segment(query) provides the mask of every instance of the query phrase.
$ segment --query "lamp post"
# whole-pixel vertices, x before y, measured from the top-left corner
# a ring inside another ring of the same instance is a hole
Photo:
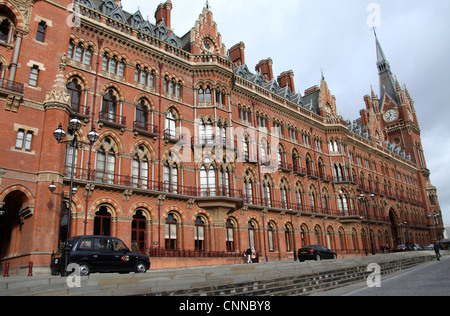
[[[403,222],[403,223],[406,229],[406,233],[405,242],[406,247],[408,248],[409,238],[408,225],[407,227],[408,222],[406,221]]]
[[[294,261],[297,261],[297,252],[296,248],[295,233],[295,227],[292,216],[293,210],[291,209],[289,209],[290,213],[292,228],[293,229],[292,233],[293,247],[294,257]]]
[[[373,255],[377,254],[375,252],[373,240],[372,236],[370,223],[370,219],[368,215],[367,208],[367,199],[364,194],[361,193],[358,198],[361,202],[361,203],[364,202],[365,208],[365,215],[367,219],[369,232],[370,241],[371,245],[372,255]],[[373,193],[370,195],[371,199],[374,199],[375,195]],[[366,254],[367,256],[367,251]]]
[[[65,243],[67,247],[70,237],[71,212],[72,200],[73,196],[76,192],[76,189],[73,184],[74,180],[75,167],[76,161],[75,151],[79,144],[85,144],[92,145],[98,140],[99,136],[95,129],[95,126],[93,126],[91,131],[87,136],[89,143],[86,143],[78,140],[78,137],[77,133],[81,127],[81,122],[76,115],[69,123],[68,129],[73,132],[73,139],[64,141],[66,133],[62,127],[62,124],[60,123],[58,128],[53,133],[54,137],[59,144],[67,144],[72,150],[72,158],[70,172],[70,178],[69,201],[68,213],[67,234]],[[65,252],[64,273],[66,270],[68,259],[67,261],[67,251]],[[52,193],[56,188],[53,181],[49,188]]]
[[[427,217],[432,219],[434,228],[435,229],[436,241],[439,241],[438,230],[438,226],[437,221],[438,223],[439,214],[440,213],[436,212],[432,214],[430,213],[427,214]]]

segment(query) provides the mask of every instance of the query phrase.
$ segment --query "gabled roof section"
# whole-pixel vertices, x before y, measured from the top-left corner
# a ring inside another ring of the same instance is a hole
[[[117,6],[114,0],[73,0],[81,5],[97,11],[103,14],[111,17],[117,21],[128,25],[147,34],[155,37],[179,48],[182,48],[182,42],[181,38],[175,35],[170,29],[164,21],[161,22],[156,25],[151,23],[143,18],[143,16],[140,10],[133,14],[123,11],[122,6]],[[170,0],[166,0],[166,6],[171,5]]]

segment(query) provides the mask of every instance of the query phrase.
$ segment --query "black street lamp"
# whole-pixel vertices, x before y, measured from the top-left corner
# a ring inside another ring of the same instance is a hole
[[[64,141],[65,136],[66,138],[66,133],[62,127],[62,124],[60,123],[58,128],[53,133],[54,137],[59,144],[67,144],[72,150],[72,159],[70,173],[70,182],[69,199],[68,216],[67,231],[66,244],[67,246],[70,238],[71,207],[72,205],[72,196],[76,193],[76,189],[73,184],[74,178],[76,158],[75,151],[79,144],[93,145],[99,138],[99,135],[96,131],[94,126],[87,136],[89,143],[86,143],[78,140],[78,136],[77,133],[81,127],[81,121],[76,117],[70,120],[68,128],[73,132],[73,139]],[[53,191],[57,188],[52,180],[52,184],[49,186],[49,190],[53,193]],[[68,261],[66,250],[65,263],[65,267],[64,271],[66,271]]]
[[[368,209],[367,204],[367,199],[364,194],[361,193],[358,198],[361,202],[364,202],[365,208],[365,215],[367,219],[369,232],[370,241],[371,245],[372,255],[373,255],[377,254],[375,252],[373,240],[371,231],[370,220],[367,209]],[[375,195],[373,193],[369,195],[371,199],[374,199]],[[367,252],[366,250],[366,254],[367,256]]]

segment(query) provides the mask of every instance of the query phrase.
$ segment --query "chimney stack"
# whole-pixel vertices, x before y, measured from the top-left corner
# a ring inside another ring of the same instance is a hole
[[[169,0],[163,4],[159,4],[155,13],[156,25],[159,25],[163,20],[168,29],[171,29],[171,11],[173,7],[171,1]]]
[[[294,72],[291,70],[284,72],[278,76],[277,80],[280,87],[284,88],[284,87],[288,86],[292,94],[295,94],[294,76]]]
[[[228,52],[232,62],[236,65],[238,66],[246,64],[245,63],[245,44],[242,42],[239,43],[230,48]]]
[[[255,70],[259,72],[265,77],[266,81],[271,81],[273,78],[273,71],[272,67],[273,63],[272,59],[269,57],[268,59],[262,60],[256,65]]]

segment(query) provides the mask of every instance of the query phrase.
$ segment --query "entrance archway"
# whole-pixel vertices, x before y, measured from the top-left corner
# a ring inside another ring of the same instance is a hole
[[[23,227],[25,220],[29,212],[28,201],[27,195],[21,191],[11,191],[4,199],[2,208],[3,214],[0,218],[0,259],[23,253],[22,252],[22,242],[27,242],[22,240],[22,235],[25,233]]]
[[[389,212],[389,217],[391,225],[391,230],[392,242],[395,244],[391,245],[395,247],[395,246],[401,243],[401,240],[398,231],[398,226],[399,228],[401,222],[400,218],[397,213],[392,207]]]

